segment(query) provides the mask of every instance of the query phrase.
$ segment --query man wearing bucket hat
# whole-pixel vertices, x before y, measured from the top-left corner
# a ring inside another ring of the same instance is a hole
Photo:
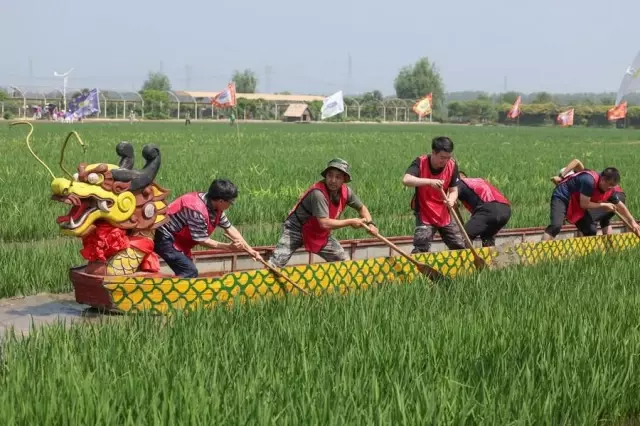
[[[279,268],[285,266],[295,251],[303,245],[308,251],[318,255],[328,262],[348,260],[348,257],[339,242],[330,235],[332,230],[350,226],[354,228],[361,228],[363,224],[368,225],[372,233],[378,233],[367,208],[346,184],[351,181],[351,176],[348,162],[339,158],[330,161],[321,174],[324,179],[315,183],[304,192],[290,211],[282,227],[282,234],[269,261],[271,266]],[[360,218],[338,219],[347,206],[358,211]]]

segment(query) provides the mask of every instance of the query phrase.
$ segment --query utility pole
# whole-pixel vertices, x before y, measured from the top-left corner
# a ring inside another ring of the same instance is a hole
[[[352,82],[352,58],[350,53],[348,53],[348,67],[347,86],[345,91],[345,95],[347,95],[350,93]]]
[[[57,77],[63,77],[63,100],[65,114],[67,111],[66,91],[67,87],[68,79],[68,75],[75,69],[73,68],[66,72],[67,73],[60,74],[55,71],[54,72],[54,76]]]

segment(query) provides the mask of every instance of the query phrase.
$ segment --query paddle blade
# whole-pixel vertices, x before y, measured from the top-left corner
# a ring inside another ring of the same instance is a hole
[[[446,280],[446,277],[438,271],[424,264],[420,264],[417,268],[421,273],[427,275],[427,277],[433,281],[441,281]]]

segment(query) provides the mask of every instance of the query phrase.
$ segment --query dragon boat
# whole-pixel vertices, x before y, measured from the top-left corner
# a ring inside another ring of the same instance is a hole
[[[27,138],[28,149],[47,169],[54,179],[51,184],[52,200],[71,205],[70,211],[57,219],[61,233],[82,240],[81,255],[87,260],[86,264],[70,268],[69,276],[73,285],[76,302],[101,310],[125,313],[148,312],[163,315],[175,310],[191,310],[304,293],[314,296],[330,293],[343,293],[385,284],[411,281],[421,274],[417,267],[404,256],[400,256],[388,244],[372,238],[341,241],[351,259],[340,262],[326,262],[317,256],[302,249],[293,254],[288,266],[277,271],[288,280],[263,267],[244,252],[194,251],[194,260],[200,272],[199,278],[182,278],[173,276],[171,271],[153,251],[153,236],[156,229],[168,220],[166,216],[168,190],[154,182],[162,161],[158,146],[144,145],[142,152],[145,164],[141,170],[134,169],[135,155],[132,145],[121,141],[116,147],[116,153],[120,158],[118,165],[108,163],[78,164],[76,173],[72,175],[63,168],[62,161],[67,142],[73,133],[84,147],[83,142],[75,132],[70,133],[63,146],[60,164],[67,178],[56,177],[33,152],[29,144],[33,126]],[[543,228],[505,229],[496,236],[496,247],[477,247],[474,252],[492,269],[514,264],[531,265],[541,261],[577,257],[595,252],[624,250],[639,245],[640,239],[621,224],[613,224],[613,235],[578,238],[575,226],[565,226],[555,241],[541,242]],[[410,255],[413,259],[423,263],[450,279],[479,272],[472,249],[448,250],[437,236],[433,244],[433,252]],[[412,236],[389,238],[397,248],[411,251]],[[264,257],[268,256],[274,247],[254,247]]]

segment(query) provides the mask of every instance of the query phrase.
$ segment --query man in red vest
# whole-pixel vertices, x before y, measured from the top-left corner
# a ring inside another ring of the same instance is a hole
[[[405,186],[415,187],[415,194],[411,203],[416,219],[416,227],[413,240],[414,246],[412,253],[428,252],[434,235],[437,230],[448,248],[452,250],[465,248],[465,242],[457,223],[451,218],[447,204],[453,208],[458,197],[458,166],[452,158],[454,143],[447,137],[437,137],[432,140],[432,151],[430,155],[423,155],[416,158],[407,170],[402,181]],[[441,189],[448,193],[445,201],[442,196]]]
[[[599,223],[602,231],[603,236],[611,234],[613,230],[611,224],[611,220],[616,213],[602,208],[595,209],[588,210],[588,213],[591,217],[594,223]],[[551,178],[551,180],[556,186],[565,178],[574,174],[585,170],[583,163],[578,159],[572,159],[565,167],[561,169],[558,175]],[[626,194],[618,184],[614,189],[614,196],[624,204],[626,201]],[[620,207],[626,209],[626,205],[622,204]],[[583,235],[580,231],[579,235]]]
[[[458,187],[458,199],[471,214],[471,218],[465,225],[465,230],[471,241],[480,236],[483,247],[488,247],[495,246],[495,235],[506,225],[510,218],[511,214],[510,202],[506,198],[500,191],[484,179],[478,178],[468,178],[464,172],[459,171],[460,181]]]
[[[576,226],[581,234],[585,236],[592,236],[597,234],[597,227],[592,216],[588,214],[588,210],[601,209],[607,212],[618,212],[630,222],[634,224],[633,232],[640,235],[640,226],[635,221],[626,207],[618,198],[615,193],[620,181],[619,171],[613,167],[608,167],[599,174],[592,170],[584,170],[574,173],[570,170],[564,170],[561,174],[561,178],[552,194],[550,205],[550,224],[545,230],[542,240],[546,241],[554,239],[560,231],[565,219],[570,223]],[[564,173],[570,174],[565,178]]]
[[[224,212],[233,204],[238,195],[238,190],[232,182],[224,179],[216,179],[211,184],[207,193],[193,192],[182,195],[170,204],[167,211],[170,220],[155,231],[154,243],[154,250],[167,264],[177,276],[188,278],[194,278],[198,276],[198,271],[193,262],[191,249],[198,244],[209,248],[226,250],[241,249],[244,245],[248,246],[240,233],[231,223]],[[208,238],[218,226],[224,229],[225,234],[232,239],[235,243],[221,243]],[[252,258],[261,259],[259,253],[249,248]]]
[[[278,268],[285,266],[295,251],[303,245],[307,251],[318,255],[329,262],[348,260],[348,256],[338,241],[330,235],[332,230],[350,226],[354,228],[361,228],[363,224],[368,225],[372,233],[377,233],[377,229],[373,223],[371,216],[367,208],[346,184],[351,181],[348,162],[338,158],[330,161],[325,169],[321,174],[324,179],[315,183],[302,194],[284,222],[281,236],[269,261],[272,266]],[[361,218],[339,219],[340,215],[348,206],[358,211]]]

